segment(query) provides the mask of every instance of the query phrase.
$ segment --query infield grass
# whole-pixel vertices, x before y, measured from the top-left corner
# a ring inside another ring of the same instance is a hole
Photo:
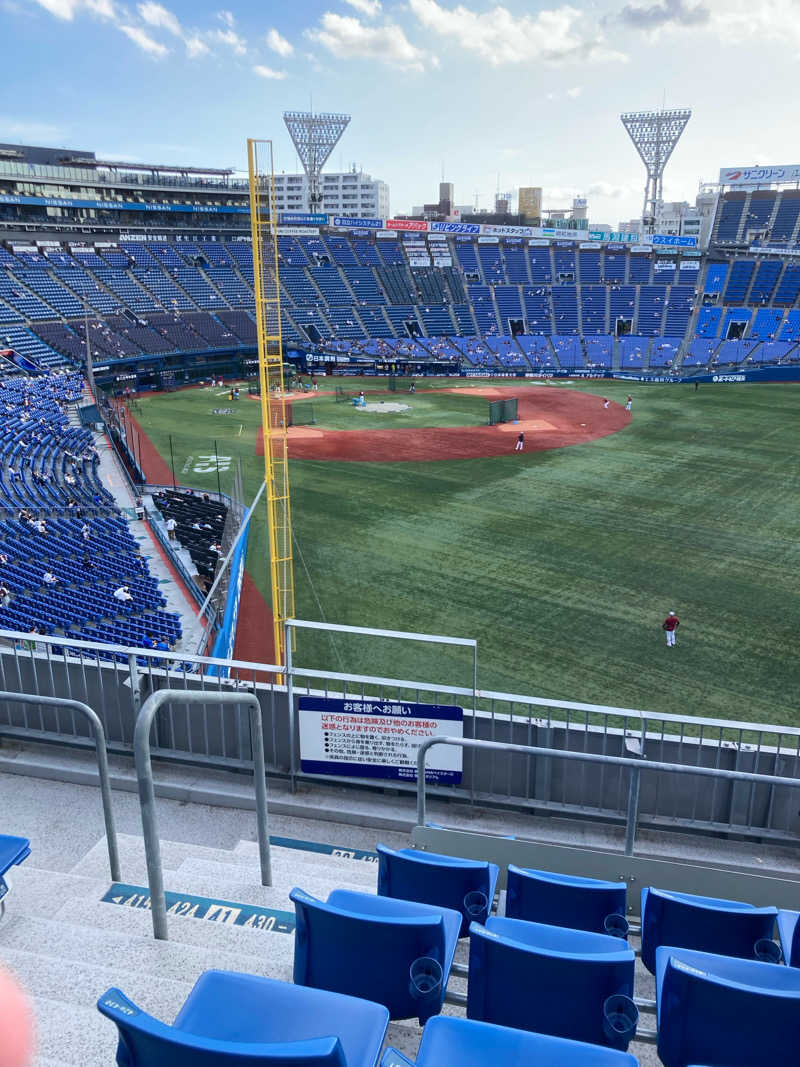
[[[798,725],[800,544],[798,537],[800,387],[787,385],[671,386],[601,381],[551,386],[599,393],[621,402],[629,391],[634,397],[632,424],[621,432],[583,445],[486,459],[419,463],[344,463],[307,460],[291,462],[297,617],[349,624],[473,637],[479,640],[479,683],[482,688],[659,711]],[[168,463],[171,432],[178,483],[216,489],[216,474],[194,474],[198,456],[212,454],[214,438],[221,456],[242,457],[247,494],[253,496],[263,476],[263,461],[254,454],[260,406],[250,399],[231,404],[221,391],[193,390],[143,400],[137,417]],[[470,656],[433,647],[303,633],[298,640],[297,663],[307,666],[445,683],[470,684]],[[247,569],[269,600],[263,512],[252,529]],[[670,609],[682,618],[675,649],[667,649],[660,624]],[[340,381],[351,390],[385,387],[385,382]],[[217,407],[235,407],[234,415],[212,416]],[[231,485],[231,472],[220,474],[223,491]],[[490,382],[462,382],[466,404],[469,387]]]

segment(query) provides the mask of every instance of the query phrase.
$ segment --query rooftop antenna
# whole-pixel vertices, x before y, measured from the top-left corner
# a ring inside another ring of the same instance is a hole
[[[644,234],[654,233],[657,209],[662,197],[662,180],[666,165],[692,114],[691,109],[664,110],[621,114],[620,118],[645,165],[647,173],[642,216]]]
[[[308,179],[309,193],[309,210],[313,213],[321,209],[322,203],[322,196],[320,179],[321,171],[350,121],[350,115],[325,113],[316,115],[311,112],[285,112],[283,118],[286,126]]]

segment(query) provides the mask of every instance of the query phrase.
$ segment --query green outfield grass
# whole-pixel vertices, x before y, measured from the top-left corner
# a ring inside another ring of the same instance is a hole
[[[797,536],[800,471],[794,448],[800,416],[800,388],[789,386],[666,386],[602,381],[550,386],[599,393],[620,401],[633,392],[633,421],[625,431],[581,446],[481,460],[389,464],[292,461],[291,469],[294,527],[299,547],[295,572],[297,616],[351,624],[475,637],[479,640],[480,684],[484,688],[688,714],[798,724],[798,623],[800,619],[800,541]],[[216,475],[192,473],[199,455],[214,453],[243,459],[248,494],[254,494],[264,474],[253,447],[260,406],[244,397],[237,405],[207,389],[145,399],[137,417],[169,464],[171,434],[178,483],[216,489]],[[470,675],[468,657],[429,647],[304,636],[300,639],[297,661],[308,666],[466,684]],[[268,596],[263,519],[260,515],[251,535],[247,569]],[[682,618],[676,649],[667,650],[660,624],[670,608]],[[213,407],[235,407],[233,416],[213,416]],[[231,483],[231,472],[221,473],[222,489]],[[361,381],[339,383],[358,391]]]

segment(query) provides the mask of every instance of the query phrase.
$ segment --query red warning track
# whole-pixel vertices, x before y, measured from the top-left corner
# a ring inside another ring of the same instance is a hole
[[[293,427],[288,432],[290,458],[372,462],[396,462],[471,459],[512,454],[519,432],[525,433],[524,450],[529,452],[555,449],[583,443],[618,432],[628,425],[631,415],[620,405],[612,401],[606,409],[602,397],[565,388],[504,386],[470,389],[469,395],[493,400],[518,396],[518,422],[490,426],[353,430],[327,430],[309,426]],[[259,432],[256,445],[257,454],[263,454],[263,441]],[[463,395],[466,389],[446,390]]]

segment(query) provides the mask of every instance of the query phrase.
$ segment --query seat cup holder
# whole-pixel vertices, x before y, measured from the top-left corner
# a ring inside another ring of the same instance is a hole
[[[488,898],[484,892],[475,890],[468,892],[465,896],[463,902],[463,907],[467,917],[472,921],[484,923],[488,915],[489,905]]]
[[[626,939],[630,928],[627,919],[621,915],[614,913],[607,916],[604,920],[604,930],[606,934],[624,939]]]
[[[754,957],[761,962],[777,964],[781,962],[782,958],[782,951],[780,945],[771,939],[765,938],[756,941],[754,945]]]
[[[615,994],[606,999],[603,1006],[603,1031],[609,1045],[622,1051],[626,1051],[630,1041],[635,1037],[639,1016],[639,1012],[633,1000],[628,996],[621,994]]]
[[[424,1002],[429,1001],[438,997],[442,988],[443,971],[440,962],[430,957],[420,957],[411,963],[409,990],[410,994],[413,998]]]

